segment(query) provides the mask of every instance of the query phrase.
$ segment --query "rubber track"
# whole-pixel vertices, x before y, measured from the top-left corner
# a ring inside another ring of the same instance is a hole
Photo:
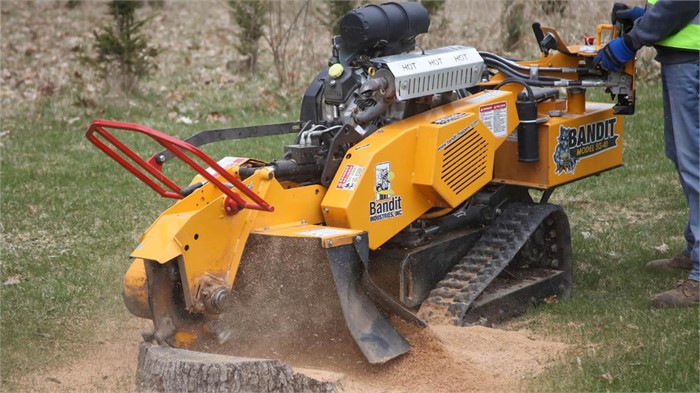
[[[480,238],[460,262],[438,283],[421,306],[418,316],[429,323],[461,325],[471,305],[478,296],[514,258],[540,224],[549,216],[558,211],[563,212],[560,206],[548,204],[514,203],[507,206],[497,218],[489,225]]]

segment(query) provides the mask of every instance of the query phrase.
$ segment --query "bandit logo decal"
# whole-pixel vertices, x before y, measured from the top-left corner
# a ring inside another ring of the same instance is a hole
[[[390,165],[389,161],[384,163],[380,163],[375,166],[375,192],[376,190],[375,199],[377,200],[381,200],[390,198],[393,194],[393,190],[391,188],[391,183],[394,177],[394,173],[390,169]]]
[[[395,195],[392,189],[391,184],[395,174],[390,169],[390,162],[384,163],[380,163],[375,166],[375,200],[369,202],[369,214],[370,222],[380,221],[385,219],[397,217],[402,215],[401,196]]]
[[[616,118],[608,119],[583,125],[577,128],[571,128],[560,126],[559,134],[553,156],[553,161],[555,165],[555,172],[558,176],[563,173],[574,173],[576,166],[579,161],[613,148],[617,147],[617,142],[619,135],[615,133]]]

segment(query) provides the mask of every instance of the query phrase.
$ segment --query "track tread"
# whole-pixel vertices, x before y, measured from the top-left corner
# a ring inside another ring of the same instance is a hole
[[[448,323],[460,325],[471,305],[479,295],[491,282],[514,258],[540,224],[555,221],[550,216],[556,212],[563,212],[560,206],[549,204],[515,203],[507,206],[483,233],[474,246],[431,292],[420,308],[418,316],[430,323]]]

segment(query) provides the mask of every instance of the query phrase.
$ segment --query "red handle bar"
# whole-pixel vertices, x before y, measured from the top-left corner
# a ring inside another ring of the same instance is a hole
[[[93,120],[86,133],[86,138],[110,157],[159,194],[164,197],[179,199],[184,198],[179,192],[183,189],[162,173],[162,164],[158,163],[155,154],[147,161],[140,156],[110,133],[107,129],[129,131],[140,133],[153,139],[222,191],[227,197],[225,204],[228,213],[233,214],[244,208],[272,212],[274,208],[211,158],[202,151],[188,143],[163,133],[141,125],[130,123],[105,120]],[[235,186],[238,190],[254,202],[248,202],[230,188],[225,186],[217,177],[209,172],[185,153],[190,153],[203,161],[216,173]],[[122,153],[123,156],[98,138],[97,133]],[[124,154],[141,168],[141,170],[125,159]],[[147,176],[145,172],[157,179],[162,185]],[[170,191],[166,190],[163,185],[167,187]]]

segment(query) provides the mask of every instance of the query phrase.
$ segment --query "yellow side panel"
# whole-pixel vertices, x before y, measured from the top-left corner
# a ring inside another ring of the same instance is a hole
[[[539,161],[532,163],[519,162],[517,158],[517,138],[510,137],[496,152],[495,181],[503,183],[522,185],[542,189],[560,185],[617,167],[622,165],[623,127],[623,117],[613,114],[613,104],[587,103],[585,112],[579,115],[565,114],[560,117],[553,117],[539,127]]]
[[[269,180],[263,176],[253,176],[243,182],[274,207],[275,211],[271,213],[248,209],[244,209],[233,215],[227,215],[224,209],[224,196],[210,184],[206,184],[164,212],[142,237],[142,241],[130,256],[165,263],[178,257],[182,276],[186,302],[189,307],[195,305],[201,279],[207,276],[219,279],[230,288],[232,286],[249,233],[256,228],[262,228],[291,222],[317,224],[323,222],[319,206],[325,194],[325,188],[318,185],[284,189],[276,179]]]
[[[550,150],[547,156],[543,158],[551,163],[548,173],[549,182],[550,186],[564,184],[597,173],[623,165],[623,116],[615,116],[611,104],[602,104],[588,103],[586,107],[586,114],[578,121],[569,124],[565,119],[557,118],[551,122],[549,137]],[[562,159],[568,154],[569,160]]]
[[[139,244],[130,256],[134,258],[139,258],[153,260],[164,263],[168,262],[182,253],[181,247],[175,240],[175,236],[181,227],[188,223],[195,211],[183,212],[170,212],[165,213],[155,222],[159,225],[152,225],[147,232],[144,233]]]
[[[370,144],[365,148],[351,149],[342,164],[322,204],[326,224],[335,227],[370,231],[369,241],[371,249],[378,247],[433,206],[412,183],[413,159],[416,153],[416,127],[401,129],[389,126],[377,131],[363,141]]]
[[[370,249],[376,249],[432,207],[456,207],[492,180],[494,151],[516,127],[519,122],[515,107],[515,95],[507,91],[487,91],[386,126],[366,138],[348,151],[322,203],[325,222],[330,226],[368,231]]]
[[[479,122],[476,114],[470,113],[462,119],[443,126],[439,126],[432,124],[420,127],[417,135],[419,148],[416,156],[414,172],[414,184],[430,199],[434,206],[445,207],[456,207],[484,186],[490,182],[493,165],[495,149],[497,145],[496,138],[483,123]],[[437,163],[437,165],[426,165],[426,163]]]

